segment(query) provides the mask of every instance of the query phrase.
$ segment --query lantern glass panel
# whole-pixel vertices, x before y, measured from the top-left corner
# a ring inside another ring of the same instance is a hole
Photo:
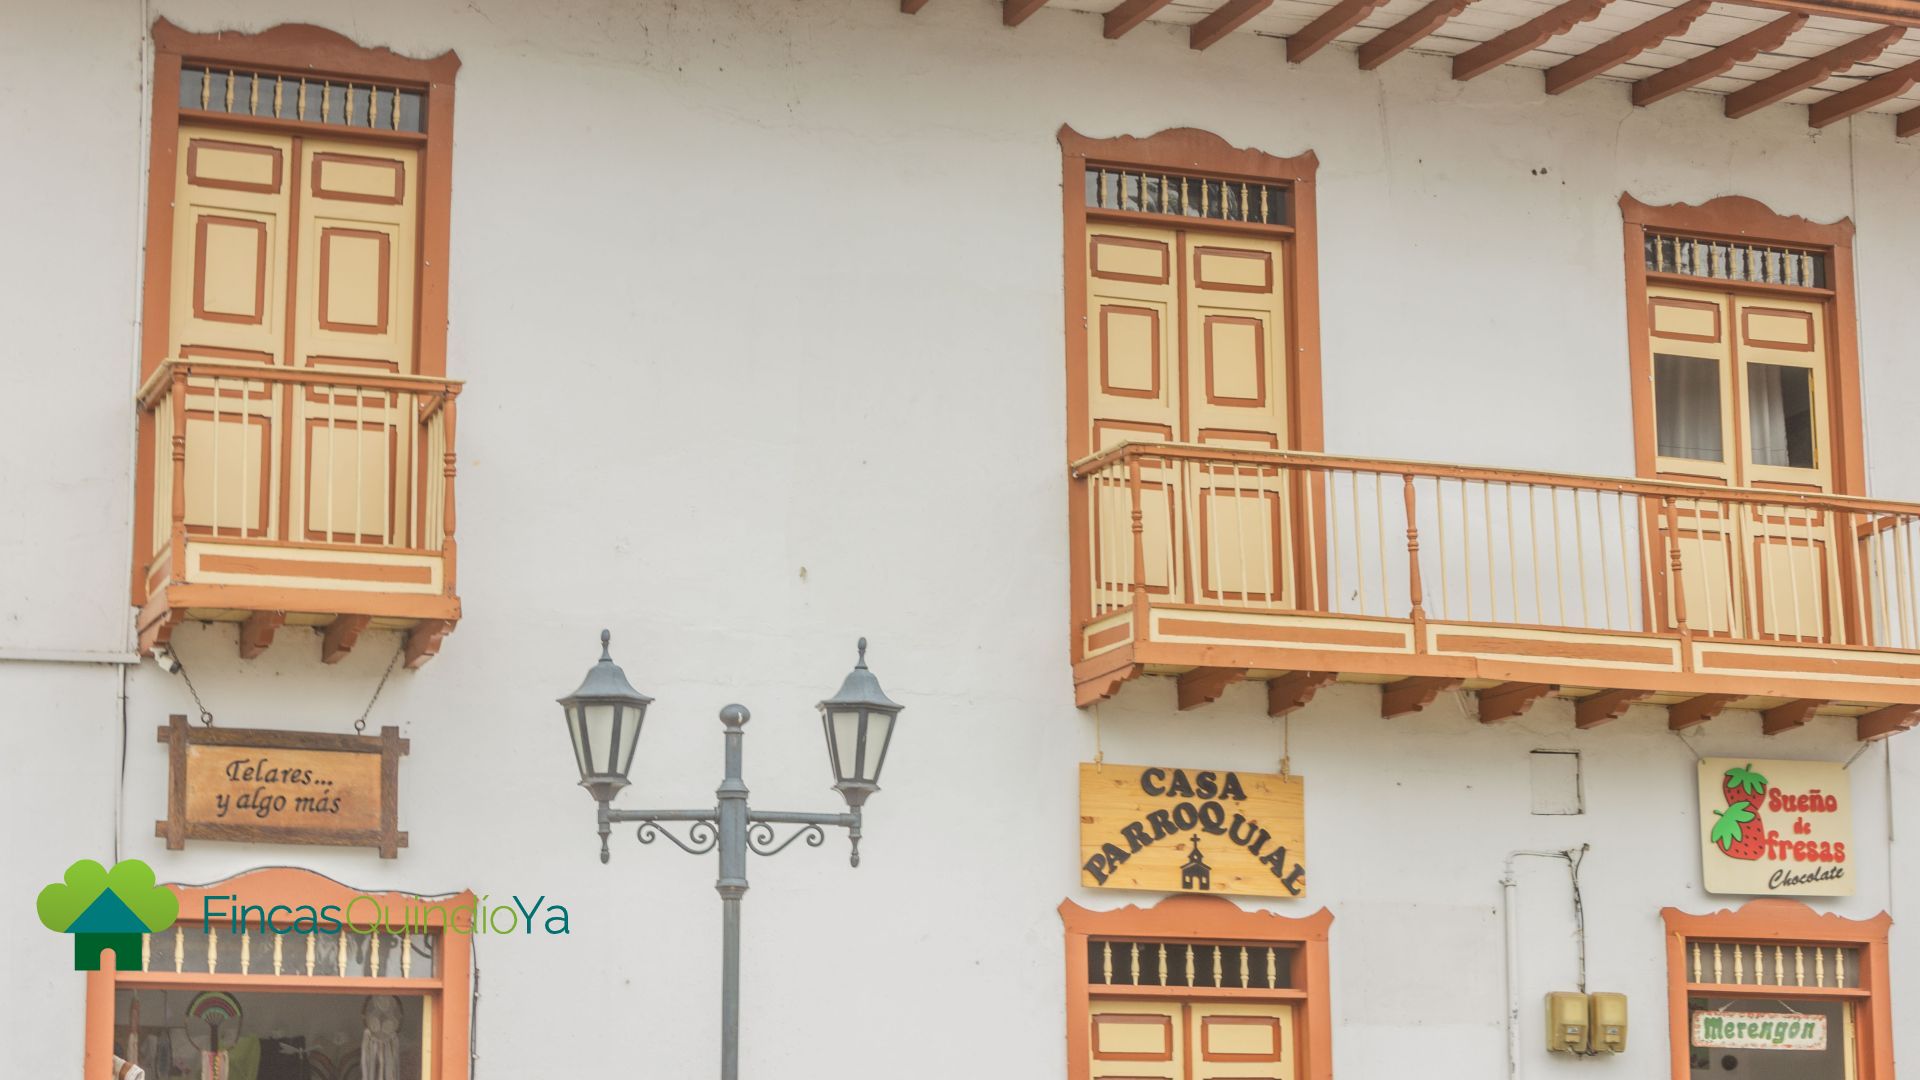
[[[581,723],[588,741],[588,757],[589,771],[593,773],[607,773],[616,771],[612,766],[613,741],[612,737],[614,719],[618,706],[607,703],[586,702],[578,706],[582,719]]]
[[[860,729],[861,711],[857,709],[832,711],[831,719],[838,780],[860,779],[859,767],[860,757]]]
[[[862,773],[861,779],[877,782],[885,751],[895,717],[887,712],[875,710],[867,713],[866,751],[861,765]]]
[[[644,708],[624,707],[618,707],[618,741],[615,771],[624,777],[629,773],[644,715]]]

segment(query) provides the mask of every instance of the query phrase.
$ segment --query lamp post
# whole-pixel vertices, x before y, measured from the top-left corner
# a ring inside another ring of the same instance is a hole
[[[637,840],[650,844],[660,835],[691,855],[718,851],[719,875],[715,886],[723,902],[723,947],[721,1080],[738,1080],[740,903],[748,887],[745,871],[747,851],[771,857],[802,837],[811,848],[824,844],[826,827],[846,827],[851,841],[850,865],[858,867],[863,805],[875,791],[901,705],[888,698],[865,663],[866,639],[858,640],[859,659],[835,695],[818,703],[835,784],[849,808],[845,813],[761,811],[750,808],[742,771],[743,728],[751,717],[746,707],[730,703],[718,713],[724,729],[725,769],[713,808],[681,810],[615,810],[610,802],[625,787],[647,708],[654,700],[634,689],[610,656],[610,632],[601,631],[602,655],[575,692],[561,699],[583,786],[596,801],[601,862],[610,860],[608,841],[613,824],[638,823]],[[688,822],[685,841],[663,826],[669,822]],[[799,826],[776,845],[776,825]]]

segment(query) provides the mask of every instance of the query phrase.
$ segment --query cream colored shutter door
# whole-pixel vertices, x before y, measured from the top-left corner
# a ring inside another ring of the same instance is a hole
[[[1178,437],[1180,405],[1178,303],[1179,234],[1173,230],[1098,224],[1089,225],[1087,297],[1088,393],[1092,448],[1098,450],[1123,442],[1175,441]],[[1174,471],[1150,463],[1143,473],[1143,535],[1146,584],[1151,592],[1163,595],[1178,592],[1180,573],[1175,507],[1179,498]],[[1130,494],[1124,486],[1102,486],[1096,502],[1096,535],[1125,536],[1128,542],[1102,545],[1099,557],[1115,564],[1096,567],[1095,581],[1110,594],[1095,599],[1112,605],[1131,602],[1120,586],[1133,581]]]
[[[1186,236],[1187,440],[1218,446],[1251,449],[1283,449],[1289,446],[1286,344],[1282,247],[1277,241],[1194,232]],[[1289,540],[1286,488],[1279,470],[1215,466],[1191,478],[1198,534],[1193,539],[1198,567],[1199,602],[1248,601],[1291,607],[1291,579],[1284,556]]]
[[[179,133],[169,324],[171,357],[232,364],[276,365],[284,362],[286,326],[286,259],[294,165],[290,138],[184,125]],[[194,378],[187,387],[187,527],[191,534],[256,537],[269,529],[278,499],[278,473],[271,468],[277,392],[263,382]]]
[[[1234,1004],[1195,1002],[1189,1006],[1193,1066],[1190,1080],[1294,1080],[1297,1068],[1292,1005],[1280,1003]]]
[[[1171,1002],[1122,1000],[1092,1002],[1090,1025],[1090,1080],[1186,1080],[1186,1025],[1180,1004]]]
[[[416,150],[337,140],[308,139],[301,148],[294,362],[308,369],[358,374],[412,374],[414,365],[414,318],[419,175]],[[306,389],[298,403],[293,470],[302,540],[331,543],[407,545],[412,534],[406,516],[412,451],[414,396],[403,393],[323,386]]]
[[[1737,433],[1731,406],[1739,385],[1734,376],[1730,299],[1723,293],[1661,286],[1649,289],[1649,327],[1655,379],[1656,468],[1663,477],[1704,484],[1738,485]],[[1738,517],[1725,514],[1717,502],[1699,504],[1683,499],[1676,502],[1676,526],[1688,625],[1697,632],[1724,635],[1745,621]],[[1665,624],[1675,626],[1673,590],[1668,590]],[[1669,567],[1656,565],[1655,572],[1665,576]]]

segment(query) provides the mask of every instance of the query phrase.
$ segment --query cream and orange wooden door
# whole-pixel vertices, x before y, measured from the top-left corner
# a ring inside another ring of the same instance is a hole
[[[1202,230],[1098,223],[1089,224],[1087,257],[1089,442],[1096,451],[1124,441],[1172,441],[1244,449],[1280,449],[1290,444],[1282,245],[1276,240]],[[1273,469],[1153,465],[1143,475],[1145,581],[1151,594],[1188,602],[1258,599],[1280,606],[1292,605],[1291,576],[1287,573],[1288,501],[1282,476]],[[1105,490],[1096,506],[1097,528],[1131,527],[1126,490]],[[1125,565],[1100,569],[1098,581],[1132,581],[1131,544],[1107,545]]]
[[[417,152],[409,147],[183,125],[179,134],[170,315],[171,355],[180,359],[298,369],[319,375],[317,385],[196,377],[188,383],[188,531],[206,536],[353,543],[405,543],[409,447],[412,431],[409,395],[325,382],[325,374],[411,374],[413,367],[418,172]]]
[[[1206,1001],[1125,1000],[1094,1001],[1089,1018],[1089,1080],[1293,1080],[1297,1076],[1293,1007],[1286,1003]]]
[[[1803,494],[1833,492],[1826,315],[1822,304],[1785,297],[1664,286],[1649,289],[1656,471],[1664,479]],[[1697,633],[1777,640],[1840,641],[1846,636],[1839,602],[1842,567],[1832,515],[1812,508],[1680,500],[1675,511],[1688,625]],[[1675,625],[1674,597],[1668,589],[1667,624]]]

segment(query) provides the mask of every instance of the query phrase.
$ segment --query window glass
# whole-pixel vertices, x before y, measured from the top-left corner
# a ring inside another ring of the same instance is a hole
[[[1659,456],[1707,461],[1724,461],[1723,450],[1719,368],[1716,360],[1658,353],[1655,357],[1655,404],[1658,452]]]
[[[392,1076],[398,1080],[422,1078],[423,999],[416,997],[264,991],[202,992],[189,988],[118,990],[115,1005],[114,1054],[139,1066],[148,1080],[201,1080],[205,1075],[258,1080],[315,1080],[322,1077]],[[218,1049],[224,1060],[209,1064],[205,1055]]]
[[[1845,1003],[1830,1001],[1690,997],[1688,1022],[1691,1080],[1847,1080],[1855,1074],[1848,1059],[1851,1050]]]
[[[1800,468],[1811,468],[1815,465],[1813,428],[1812,373],[1806,368],[1763,363],[1749,363],[1747,367],[1749,423],[1751,431],[1752,460],[1755,465]]]

